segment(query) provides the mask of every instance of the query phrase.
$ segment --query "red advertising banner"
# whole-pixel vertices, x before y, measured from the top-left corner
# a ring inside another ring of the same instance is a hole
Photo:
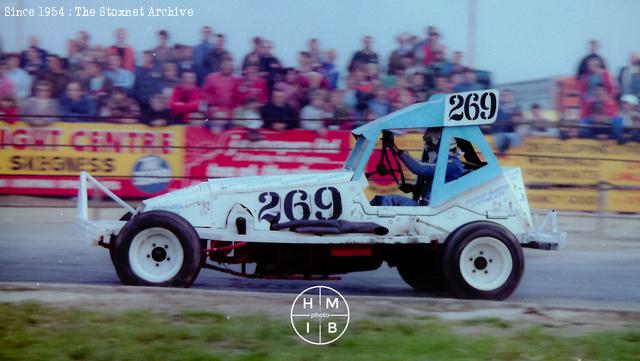
[[[320,132],[304,130],[295,130],[280,132],[264,130],[260,132],[261,139],[256,141],[249,140],[248,131],[243,129],[234,129],[218,133],[211,133],[208,129],[200,127],[188,127],[185,132],[187,148],[185,149],[184,174],[189,177],[210,178],[251,176],[256,175],[292,173],[338,169],[342,167],[350,151],[350,132],[332,131]]]

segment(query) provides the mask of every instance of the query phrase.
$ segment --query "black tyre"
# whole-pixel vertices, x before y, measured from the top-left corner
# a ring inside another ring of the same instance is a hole
[[[112,259],[117,273],[123,284],[130,285],[171,287],[189,287],[196,279],[200,269],[203,256],[198,235],[189,222],[177,214],[165,211],[149,211],[137,215],[125,225],[111,246]]]
[[[114,259],[114,246],[116,238],[116,236],[111,236],[109,246],[109,251],[111,260],[115,268],[116,265]],[[118,220],[122,221],[126,221],[128,222],[132,218],[132,214],[131,212],[127,212]]]
[[[397,265],[398,271],[403,280],[416,291],[423,292],[429,292],[446,290],[442,270],[442,253],[435,250],[426,250],[420,249],[405,253]]]
[[[502,300],[510,296],[516,289],[521,279],[524,269],[524,259],[521,247],[514,235],[504,227],[495,223],[481,221],[467,224],[452,232],[445,243],[443,262],[444,279],[449,290],[458,298]]]

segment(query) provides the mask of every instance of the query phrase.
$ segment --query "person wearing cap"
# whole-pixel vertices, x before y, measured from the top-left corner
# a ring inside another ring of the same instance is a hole
[[[426,177],[426,183],[420,201],[415,201],[414,199],[400,195],[381,195],[375,197],[370,203],[375,206],[409,206],[428,205],[428,202],[436,169],[436,163],[441,134],[439,130],[435,130],[429,129],[423,138],[424,142],[424,151],[429,154],[429,162],[422,162],[417,160],[410,156],[408,152],[404,150],[398,149],[397,154],[400,159],[409,170],[418,176]],[[464,167],[462,162],[459,158],[457,143],[453,137],[449,145],[448,161],[445,178],[445,182],[449,182],[459,178],[464,174]]]
[[[636,141],[640,141],[640,121],[640,113],[639,109],[640,101],[637,96],[630,94],[624,94],[620,100],[620,110],[618,116],[613,121],[613,130],[619,143],[622,144],[629,140]]]

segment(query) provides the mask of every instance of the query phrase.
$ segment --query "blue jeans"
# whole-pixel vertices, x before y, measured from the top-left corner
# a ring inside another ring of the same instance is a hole
[[[623,121],[621,117],[616,117],[612,119],[612,123],[610,127],[590,128],[581,128],[579,131],[579,137],[584,138],[595,138],[599,135],[606,135],[608,138],[620,141],[623,139],[623,135],[624,129]],[[579,124],[588,126],[595,124],[592,120],[588,118],[584,118],[580,120]]]
[[[499,154],[504,154],[511,147],[515,146],[519,146],[522,142],[522,138],[518,133],[514,132],[510,132],[506,133],[501,133],[495,134],[494,139],[495,144]]]
[[[410,198],[401,195],[397,195],[391,194],[393,195],[379,195],[375,196],[371,202],[371,205],[376,206],[418,206],[419,203]]]

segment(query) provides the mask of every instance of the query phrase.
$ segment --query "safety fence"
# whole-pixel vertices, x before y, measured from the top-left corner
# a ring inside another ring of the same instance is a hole
[[[90,122],[57,122],[44,127],[32,127],[22,121],[11,124],[0,121],[0,194],[17,194],[71,196],[76,195],[79,172],[86,171],[102,180],[106,186],[121,197],[146,198],[211,178],[293,173],[339,169],[355,143],[349,131],[341,130],[312,131],[306,130],[272,131],[260,130],[258,139],[251,137],[249,130],[237,128],[218,132],[199,125],[175,125],[164,127],[149,127],[145,125]],[[507,155],[500,157],[502,166],[521,166],[527,184],[529,201],[533,208],[554,208],[563,210],[640,213],[640,143],[632,142],[621,145],[609,140],[529,138],[522,145],[510,149]],[[395,137],[399,148],[412,150],[416,156],[422,147],[422,133],[408,133]],[[378,177],[369,180],[368,195],[398,191],[391,177]],[[378,152],[373,154],[370,166],[375,167]]]

